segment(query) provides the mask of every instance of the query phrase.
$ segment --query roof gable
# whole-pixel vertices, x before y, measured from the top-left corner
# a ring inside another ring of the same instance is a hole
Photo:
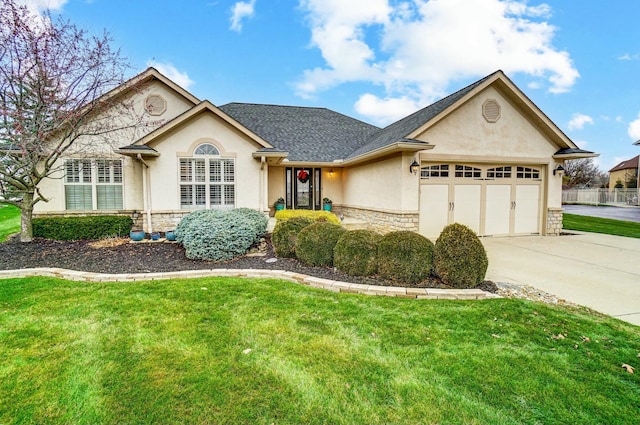
[[[263,149],[270,149],[274,147],[261,137],[245,127],[240,123],[231,117],[208,101],[202,101],[199,104],[173,119],[136,141],[132,146],[145,145],[155,140],[177,128],[188,123],[196,117],[204,113],[210,113],[219,118],[234,128],[238,131],[257,143]]]
[[[640,154],[628,160],[623,161],[611,169],[610,168],[609,172],[613,172],[618,171],[630,169],[638,169],[639,165]]]
[[[149,67],[144,71],[133,77],[117,87],[103,95],[98,101],[105,101],[120,96],[124,95],[134,90],[138,90],[151,81],[156,80],[161,82],[188,101],[193,105],[200,103],[200,100],[192,94],[162,74],[153,67]]]

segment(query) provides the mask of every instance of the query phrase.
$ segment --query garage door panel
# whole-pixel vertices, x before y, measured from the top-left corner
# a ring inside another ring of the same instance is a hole
[[[539,199],[540,185],[516,185],[515,226],[514,233],[519,234],[526,234],[539,233]]]
[[[448,223],[449,217],[449,184],[443,184],[441,185],[421,185],[420,194],[420,217],[419,232],[426,237],[437,237]]]
[[[486,202],[485,225],[484,235],[506,235],[510,233],[511,209],[512,202],[511,197],[512,185],[488,185],[486,188]]]
[[[454,210],[454,222],[455,222],[465,225],[473,230],[474,232],[479,233],[480,227],[481,192],[482,187],[481,185],[455,185]]]

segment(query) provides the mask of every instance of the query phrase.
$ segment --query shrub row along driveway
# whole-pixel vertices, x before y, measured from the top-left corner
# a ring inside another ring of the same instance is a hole
[[[640,264],[637,260],[640,256],[640,239],[629,238],[592,233],[582,233],[557,237],[520,237],[488,238],[482,239],[490,259],[486,278],[498,282],[507,282],[530,285],[541,290],[554,294],[571,302],[582,305],[640,326]]]

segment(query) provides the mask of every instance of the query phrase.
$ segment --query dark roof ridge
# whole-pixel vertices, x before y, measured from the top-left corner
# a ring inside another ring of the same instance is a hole
[[[360,119],[335,110],[331,109],[327,107],[317,106],[310,106],[290,105],[276,104],[266,103],[244,102],[230,102],[223,105],[217,107],[221,109],[227,106],[232,105],[259,106],[272,107],[292,108],[315,110],[321,110],[328,111],[332,113],[337,114],[352,120],[358,121],[367,125],[381,129],[383,129],[374,124],[369,123]]]

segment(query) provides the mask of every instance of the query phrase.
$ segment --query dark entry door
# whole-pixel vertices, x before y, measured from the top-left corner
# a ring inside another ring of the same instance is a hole
[[[294,209],[313,209],[313,169],[309,168],[294,168]]]

